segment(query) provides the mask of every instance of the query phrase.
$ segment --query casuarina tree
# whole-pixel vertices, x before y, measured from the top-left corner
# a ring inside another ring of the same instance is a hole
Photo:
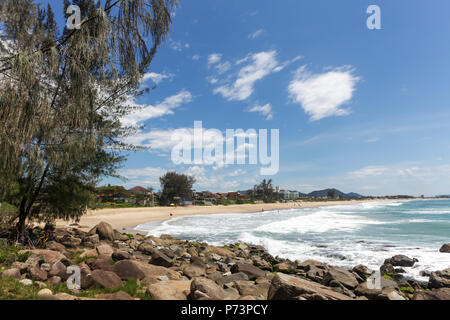
[[[124,159],[120,151],[134,149],[123,142],[125,137],[133,133],[136,128],[123,126],[121,119],[135,109],[129,102],[130,98],[142,93],[141,80],[149,68],[158,48],[170,30],[171,15],[177,0],[82,0],[64,1],[64,12],[66,19],[68,5],[76,5],[80,8],[81,22],[74,28],[59,30],[51,5],[43,9],[33,0],[0,0],[0,201],[6,201],[17,208],[17,213],[10,222],[17,226],[17,231],[23,234],[27,219],[47,220],[76,218],[85,213],[87,204],[92,196],[92,189],[102,176],[117,176],[117,170]]]

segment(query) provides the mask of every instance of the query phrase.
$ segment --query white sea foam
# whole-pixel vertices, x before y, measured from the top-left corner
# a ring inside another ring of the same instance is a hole
[[[438,203],[422,201],[418,202],[392,201],[380,203],[376,202],[328,207],[271,211],[241,215],[237,214],[228,215],[224,214],[217,215],[182,217],[163,222],[140,225],[138,229],[152,235],[170,234],[183,239],[205,241],[214,245],[224,245],[239,241],[262,245],[273,255],[296,260],[315,259],[326,263],[350,268],[358,264],[363,264],[374,270],[380,267],[385,259],[397,254],[403,254],[419,260],[413,268],[405,268],[407,276],[426,281],[428,279],[419,275],[422,270],[430,271],[441,270],[450,267],[450,254],[441,254],[438,249],[444,242],[448,242],[450,202]],[[440,214],[439,220],[422,215]],[[436,223],[440,226],[434,229]]]

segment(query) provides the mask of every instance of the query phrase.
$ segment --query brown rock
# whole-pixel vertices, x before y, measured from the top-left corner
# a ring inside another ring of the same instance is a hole
[[[168,281],[152,284],[147,289],[153,300],[185,300],[187,299],[185,294],[175,286],[174,286],[170,283]]]
[[[112,258],[114,261],[118,261],[132,259],[132,255],[129,253],[125,251],[117,251],[112,254]]]
[[[295,264],[286,262],[282,262],[282,263],[277,264],[274,266],[274,270],[278,272],[286,273],[287,274],[291,274],[296,272],[297,267]]]
[[[450,253],[450,243],[447,243],[445,244],[441,247],[439,251],[442,253]]]
[[[2,278],[6,278],[8,277],[12,278],[19,279],[21,278],[21,274],[20,270],[16,268],[12,268],[12,269],[5,270],[1,275]]]
[[[361,278],[366,279],[371,275],[373,274],[373,271],[368,268],[365,266],[360,264],[356,266],[351,270],[360,276]]]
[[[329,288],[314,282],[281,273],[279,273],[273,278],[268,294],[268,300],[297,300],[299,296],[308,295],[313,295],[318,294],[329,300],[348,300],[352,298],[334,291]]]
[[[418,261],[417,259],[413,259],[408,257],[404,255],[396,255],[384,261],[384,264],[390,264],[394,266],[411,267]]]
[[[371,300],[389,300],[388,294],[393,291],[399,291],[399,288],[396,282],[392,280],[384,278],[385,277],[380,277],[374,281],[371,279],[363,283],[359,284],[355,291],[356,295],[360,296],[364,296]]]
[[[249,280],[248,275],[242,272],[238,272],[240,273],[230,274],[232,275],[223,276],[216,281],[219,285],[223,285],[225,284],[234,282],[239,281],[247,281]]]
[[[111,225],[105,222],[100,222],[99,224],[89,231],[89,235],[98,234],[100,239],[101,240],[105,240],[114,241],[115,239],[115,234],[114,230]]]
[[[95,259],[89,259],[85,261],[91,270],[98,270],[113,271],[113,267],[110,265],[109,260],[102,258],[99,258]]]
[[[432,272],[429,279],[428,287],[433,289],[446,288],[450,288],[450,268],[440,271]]]
[[[36,281],[45,281],[48,279],[48,275],[46,271],[41,270],[38,266],[33,266],[28,268],[28,272],[31,278]]]
[[[209,279],[205,278],[196,278],[192,281],[191,286],[191,296],[194,296],[194,293],[197,291],[201,292],[209,298],[215,300],[223,300],[225,296],[225,294],[221,288],[213,281]]]
[[[233,273],[237,273],[241,272],[247,274],[250,280],[254,280],[260,277],[265,277],[266,273],[264,271],[253,265],[247,264],[237,263],[231,268],[231,272]]]
[[[56,276],[60,277],[62,279],[67,280],[68,276],[69,276],[67,273],[67,268],[62,262],[58,261],[59,262],[54,263],[51,268],[49,274],[49,276],[53,277]]]
[[[204,251],[210,252],[216,254],[220,256],[234,259],[236,256],[236,254],[228,249],[219,247],[215,247],[211,246]]]
[[[153,250],[155,247],[154,245],[148,242],[143,242],[138,246],[137,250],[145,254],[150,255],[152,254]]]
[[[133,260],[123,260],[118,262],[114,265],[112,269],[121,279],[126,280],[132,278],[138,279],[140,280],[145,278],[157,280],[160,276],[167,276],[171,280],[181,280],[181,276],[179,273],[164,267],[156,266],[142,262]]]
[[[94,270],[91,275],[92,281],[93,279],[94,284],[99,286],[102,288],[117,288],[122,286],[123,284],[121,280],[118,275],[113,272],[101,270]]]
[[[112,255],[114,252],[113,248],[107,244],[103,244],[96,247],[96,250],[99,256],[108,259],[110,259]]]
[[[321,262],[314,260],[307,260],[297,265],[298,268],[307,271],[309,271],[312,266],[316,267],[320,269],[327,270],[328,268],[329,267],[325,264]]]
[[[334,268],[331,268],[328,272],[324,277],[323,282],[323,284],[327,285],[332,280],[336,281],[340,283],[346,288],[351,290],[356,288],[359,284],[356,278],[352,273],[345,269],[343,268],[338,267]]]
[[[442,288],[437,290],[427,291],[421,290],[417,291],[414,295],[413,300],[450,300],[450,288]]]
[[[206,271],[205,267],[196,264],[192,264],[187,266],[183,269],[183,273],[188,277],[192,279],[192,278],[199,277],[205,275]]]
[[[171,260],[167,255],[160,251],[156,249],[153,249],[152,254],[152,258],[149,263],[158,266],[160,266],[168,268],[172,266],[173,266],[172,258]]]
[[[21,250],[18,254],[30,253],[34,255],[38,255],[42,257],[45,263],[53,264],[57,262],[58,261],[60,261],[66,265],[66,266],[71,264],[70,263],[66,257],[61,253],[53,250],[41,249],[36,249],[32,250]]]

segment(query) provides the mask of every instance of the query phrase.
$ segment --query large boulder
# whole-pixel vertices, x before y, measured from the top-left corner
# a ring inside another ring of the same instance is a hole
[[[265,277],[266,274],[267,273],[255,266],[250,264],[237,263],[231,268],[231,272],[233,273],[237,273],[241,272],[247,274],[249,280],[254,280],[260,277]]]
[[[328,265],[325,264],[321,262],[314,260],[307,260],[303,262],[298,264],[297,267],[298,269],[302,269],[303,270],[308,271],[313,267],[315,267],[324,270],[328,270]]]
[[[122,286],[123,284],[120,277],[116,274],[113,272],[101,270],[94,270],[91,275],[92,280],[94,284],[99,286],[102,288],[117,288]]]
[[[332,267],[324,277],[323,282],[323,284],[327,285],[333,280],[341,284],[346,288],[351,290],[355,289],[358,285],[359,284],[354,274],[353,274],[349,271],[343,268],[337,267],[333,268]]]
[[[105,222],[100,222],[100,223],[90,230],[89,233],[91,235],[98,234],[100,239],[100,240],[104,240],[113,241],[116,239],[116,234],[114,230],[111,225]]]
[[[20,279],[21,278],[21,274],[20,270],[16,268],[12,268],[12,269],[5,270],[1,275],[2,278],[7,278],[7,277],[11,278]]]
[[[193,278],[202,276],[206,274],[206,268],[203,266],[195,264],[190,264],[183,268],[183,273],[188,277],[191,279]]]
[[[195,278],[191,284],[191,298],[198,299],[199,297],[202,298],[216,300],[222,300],[225,298],[225,294],[222,288],[221,288],[213,281],[207,278]]]
[[[58,261],[52,265],[50,270],[49,273],[50,277],[59,277],[64,280],[68,280],[66,279],[70,276],[67,273],[67,268],[62,262]]]
[[[246,273],[241,272],[233,274],[224,276],[223,276],[216,280],[216,281],[219,285],[223,285],[229,283],[231,283],[237,281],[248,281],[249,279],[249,278]]]
[[[234,259],[236,256],[236,254],[228,249],[224,248],[218,247],[209,246],[205,251],[206,254],[208,252],[216,254],[223,257],[230,258]]]
[[[254,284],[253,282],[249,281],[236,281],[234,284],[236,289],[239,291],[240,295],[245,296],[251,296],[258,297],[262,299],[267,299],[268,293],[270,287],[270,283]]]
[[[173,264],[173,262],[171,258],[170,258],[165,254],[159,250],[155,249],[153,249],[152,253],[152,257],[149,263],[153,265],[160,266],[168,268],[172,266]]]
[[[103,244],[96,247],[96,250],[99,256],[103,258],[110,259],[113,253],[114,253],[114,249],[109,245],[107,244]]]
[[[440,271],[432,272],[429,279],[428,287],[431,288],[437,289],[442,288],[450,288],[450,268]]]
[[[185,293],[178,288],[167,281],[164,282],[161,282],[150,285],[147,290],[151,296],[153,300],[187,300]],[[183,281],[188,283],[188,281]]]
[[[112,271],[114,272],[123,280],[131,279],[132,278],[141,280],[143,279],[152,280],[156,280],[162,276],[167,276],[171,280],[181,280],[181,275],[177,272],[167,268],[153,265],[133,260],[123,260],[118,262],[112,267]]]
[[[390,293],[394,291],[399,292],[399,288],[396,282],[392,280],[382,277],[378,277],[374,282],[372,278],[367,281],[358,285],[358,286],[355,290],[356,295],[360,296],[364,296],[370,300],[388,300],[395,297],[394,295],[389,296]]]
[[[354,273],[358,274],[361,278],[366,279],[373,274],[374,271],[370,270],[369,268],[365,266],[360,264],[360,265],[355,266],[352,270]]]
[[[441,247],[439,251],[442,253],[450,253],[450,243],[447,243],[445,244]]]
[[[442,288],[437,290],[427,291],[422,290],[416,291],[412,299],[415,300],[450,300],[450,288]]]
[[[125,251],[117,251],[112,254],[112,259],[115,261],[119,261],[131,259],[134,257],[129,253]]]
[[[51,265],[59,261],[60,261],[67,266],[71,264],[69,260],[61,253],[57,251],[44,249],[36,249],[32,250],[23,250],[19,251],[19,254],[31,253],[30,259],[33,255],[39,256],[43,261],[43,263],[48,263]],[[28,259],[27,262],[28,264]]]
[[[268,294],[268,300],[290,300],[307,299],[336,300],[350,300],[351,298],[340,293],[336,292],[325,286],[311,281],[280,273],[278,273],[272,280]]]
[[[410,258],[404,255],[397,255],[385,260],[384,263],[385,265],[390,264],[394,266],[408,267],[412,267],[418,260],[416,259]]]

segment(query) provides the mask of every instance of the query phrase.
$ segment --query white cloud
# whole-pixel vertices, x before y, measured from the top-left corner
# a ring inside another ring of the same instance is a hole
[[[275,69],[278,67],[278,63],[276,59],[276,51],[266,51],[251,55],[252,62],[241,69],[238,74],[236,81],[231,85],[226,85],[218,87],[214,91],[215,94],[220,94],[225,98],[230,101],[236,100],[241,101],[245,100],[253,94],[255,82],[264,78],[272,73],[277,72]]]
[[[164,80],[167,79],[171,79],[175,76],[172,74],[160,74],[153,72],[148,73],[144,74],[142,81],[143,82],[144,82],[150,79],[151,80],[155,83],[158,84]]]
[[[215,54],[210,54],[208,57],[208,65],[216,64],[217,63],[221,61],[222,55],[223,54],[213,53]]]
[[[265,104],[267,105],[261,106],[256,105],[249,109],[248,112],[258,112],[267,118],[265,119],[268,120],[272,120],[273,118],[272,106],[269,104]]]
[[[248,38],[253,40],[254,39],[255,39],[261,35],[263,35],[261,34],[265,31],[262,29],[257,30],[256,32],[249,34]]]
[[[241,169],[238,169],[234,171],[229,174],[230,177],[234,177],[241,176],[247,173],[245,170]]]
[[[341,108],[342,105],[349,102],[353,96],[356,84],[360,79],[353,75],[353,70],[347,67],[335,69],[322,74],[312,74],[306,71],[306,67],[304,66],[298,69],[295,79],[290,84],[288,88],[291,97],[294,102],[300,103],[305,112],[309,115],[312,122],[326,117],[347,115],[349,111]]]
[[[231,65],[227,60],[226,62],[218,64],[215,67],[219,75],[225,73],[231,69]]]
[[[362,178],[380,176],[387,172],[388,168],[387,167],[379,166],[367,166],[363,168],[355,171],[350,172],[348,175],[353,178],[358,178],[356,179]]]
[[[192,96],[190,92],[185,90],[182,90],[177,94],[164,99],[164,101],[154,106],[152,105],[140,105],[136,103],[134,98],[129,98],[128,104],[133,107],[137,108],[137,111],[125,116],[122,120],[122,125],[135,125],[143,122],[149,119],[163,116],[173,114],[173,109],[177,108],[192,101]]]
[[[175,41],[171,39],[169,41],[169,46],[172,50],[180,52],[184,49],[182,48],[189,48],[190,46],[190,44],[188,43],[183,44],[181,41]]]

